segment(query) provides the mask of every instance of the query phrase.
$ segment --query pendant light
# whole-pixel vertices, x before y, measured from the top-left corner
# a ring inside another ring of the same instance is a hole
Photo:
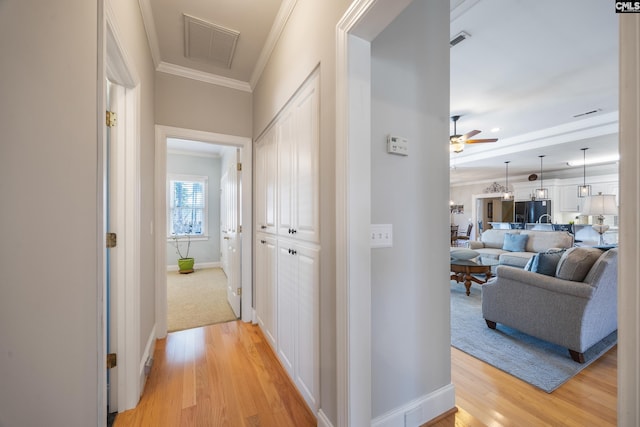
[[[548,199],[548,190],[547,188],[543,188],[543,159],[546,155],[539,155],[540,159],[541,168],[540,169],[540,188],[535,191],[536,198],[539,199]]]
[[[578,197],[581,198],[587,197],[591,195],[591,187],[590,185],[586,185],[586,150],[588,150],[588,148],[582,148],[583,154],[583,185],[578,185],[577,192],[578,190]]]
[[[509,190],[508,175],[508,165],[511,161],[505,161],[506,172],[505,174],[506,180],[505,191],[503,194],[503,200],[508,201],[512,200],[513,198],[513,193]]]

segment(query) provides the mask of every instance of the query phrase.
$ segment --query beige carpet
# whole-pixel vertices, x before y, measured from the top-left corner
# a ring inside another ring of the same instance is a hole
[[[226,276],[221,268],[212,268],[208,269],[199,269],[189,274],[181,274],[177,272],[167,272],[168,329],[169,332],[236,320],[234,313],[227,300],[226,288],[227,282]]]

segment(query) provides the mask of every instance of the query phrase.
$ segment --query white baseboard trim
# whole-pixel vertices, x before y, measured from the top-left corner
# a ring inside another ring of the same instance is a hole
[[[145,373],[145,365],[148,359],[153,356],[155,350],[156,338],[156,325],[154,324],[150,334],[147,341],[144,352],[141,357],[139,368],[139,382],[140,386],[139,388],[141,397],[143,392],[147,377]]]
[[[452,383],[446,386],[429,394],[414,400],[401,407],[394,409],[372,420],[371,427],[417,427],[433,419],[455,407],[455,389]]]
[[[320,427],[333,427],[333,425],[326,415],[321,408],[318,412],[317,417],[317,426]]]
[[[208,262],[204,263],[195,263],[194,266],[194,270],[200,269],[211,268],[218,268],[222,267],[222,263],[220,262]],[[175,265],[167,265],[167,271],[169,272],[178,271],[178,266],[177,264]]]

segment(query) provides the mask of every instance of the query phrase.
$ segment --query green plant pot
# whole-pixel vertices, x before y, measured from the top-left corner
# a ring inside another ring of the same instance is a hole
[[[191,273],[195,270],[193,269],[194,263],[194,258],[180,258],[182,259],[178,259],[179,272],[183,274],[190,273]]]

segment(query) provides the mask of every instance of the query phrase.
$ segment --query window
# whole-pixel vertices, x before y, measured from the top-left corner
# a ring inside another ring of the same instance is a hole
[[[170,174],[168,190],[169,191],[168,228],[168,235],[179,235],[206,236],[207,230],[207,176],[176,175]]]

